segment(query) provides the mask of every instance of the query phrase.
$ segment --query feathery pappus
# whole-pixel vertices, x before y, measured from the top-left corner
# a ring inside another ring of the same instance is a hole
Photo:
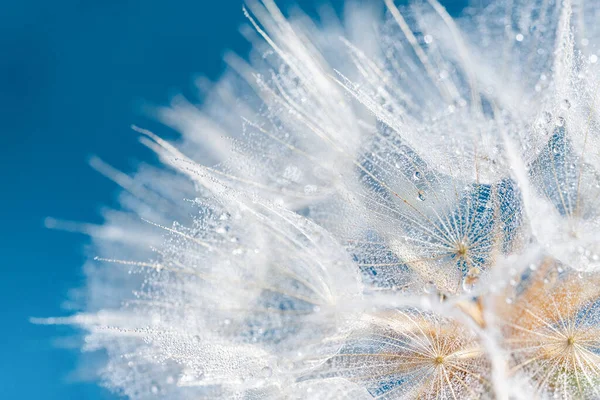
[[[130,398],[347,399],[600,399],[600,86],[600,3],[589,0],[492,0],[452,17],[438,0],[423,0],[400,5],[391,0],[346,3],[343,20],[326,6],[316,19],[297,10],[285,16],[273,0],[248,0],[243,10],[249,23],[242,31],[254,48],[247,59],[228,54],[228,72],[206,92],[201,106],[179,97],[157,112],[162,121],[182,134],[173,144],[137,126],[142,142],[158,154],[163,167],[142,166],[129,177],[94,158],[91,165],[123,186],[122,209],[106,212],[103,226],[86,226],[97,257],[87,263],[86,303],[81,312],[67,318],[49,318],[37,322],[76,325],[85,330],[85,351],[102,350],[109,356],[100,373],[104,385]]]

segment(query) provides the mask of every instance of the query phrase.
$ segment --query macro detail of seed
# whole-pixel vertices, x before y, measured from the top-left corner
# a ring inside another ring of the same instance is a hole
[[[600,399],[600,97],[600,2],[580,0],[486,0],[451,16],[440,0],[401,2],[392,0],[348,1],[342,15],[324,7],[320,17],[280,9],[274,0],[248,0],[243,9],[248,25],[242,30],[254,48],[247,58],[227,55],[228,70],[198,107],[181,99],[160,111],[164,123],[181,131],[181,139],[168,143],[160,135],[135,126],[142,143],[158,154],[161,166],[144,165],[127,177],[94,158],[92,164],[125,188],[119,209],[107,213],[103,226],[90,230],[93,258],[86,265],[88,299],[83,311],[70,317],[35,320],[40,323],[74,325],[84,330],[84,350],[104,353],[101,383],[128,398],[216,399]]]

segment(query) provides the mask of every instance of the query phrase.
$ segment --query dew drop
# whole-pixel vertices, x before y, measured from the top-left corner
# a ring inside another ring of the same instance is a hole
[[[262,372],[263,377],[268,378],[272,376],[273,372],[271,368],[272,367],[266,366],[261,369],[261,374]]]
[[[423,191],[419,191],[417,197],[418,200],[421,201],[425,201],[424,191],[423,193]]]
[[[537,269],[537,265],[533,263],[529,265],[529,269],[533,271],[535,271]]]
[[[465,291],[469,292],[475,287],[479,280],[479,276],[481,272],[479,268],[476,267],[472,267],[464,277],[462,282],[462,286]]]
[[[555,145],[552,149],[553,153],[555,154],[559,154],[559,149],[557,145]]]
[[[476,284],[478,280],[478,278],[473,276],[465,276],[462,282],[462,286],[464,291],[468,292],[472,291]]]
[[[435,285],[431,280],[424,285],[423,290],[426,293],[435,293],[436,291],[436,287]]]
[[[415,171],[413,175],[413,180],[417,181],[421,179],[421,173],[419,171]]]
[[[524,39],[524,35],[520,33],[518,33],[515,37],[515,38],[518,42],[522,42]]]

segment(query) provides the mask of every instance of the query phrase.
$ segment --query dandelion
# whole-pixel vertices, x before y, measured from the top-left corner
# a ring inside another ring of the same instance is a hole
[[[76,324],[86,332],[84,350],[106,352],[108,361],[100,372],[104,385],[131,398],[499,399],[520,398],[600,398],[599,254],[600,180],[598,92],[599,6],[582,0],[493,0],[453,18],[437,0],[419,1],[403,7],[389,0],[364,4],[349,2],[342,22],[326,7],[318,21],[298,12],[287,18],[272,0],[248,1],[243,11],[249,22],[243,32],[255,49],[247,60],[228,54],[229,72],[208,92],[201,108],[180,98],[158,112],[160,119],[183,133],[176,144],[136,126],[143,143],[157,153],[165,167],[142,166],[131,178],[93,158],[91,165],[123,187],[122,209],[106,213],[102,227],[47,220],[49,226],[83,231],[92,236],[96,258],[88,263],[87,301],[80,313],[67,318],[49,318],[36,322]]]
[[[368,315],[345,340],[338,352],[322,363],[312,377],[321,379],[339,375],[351,381],[360,382],[374,398],[440,398],[444,399],[463,398],[478,398],[489,389],[489,373],[490,367],[483,350],[472,331],[455,320],[443,317],[437,314],[413,308],[397,309],[382,315]]]
[[[600,338],[598,330],[599,305],[596,273],[584,278],[551,259],[545,258],[540,261],[536,268],[523,278],[523,282],[510,289],[508,294],[515,297],[509,305],[500,303],[499,317],[502,321],[504,341],[511,354],[511,374],[524,374],[536,395],[565,398],[595,398],[599,396],[598,387],[600,377],[599,360]]]

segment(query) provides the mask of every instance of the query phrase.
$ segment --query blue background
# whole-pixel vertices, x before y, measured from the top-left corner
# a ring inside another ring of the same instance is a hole
[[[137,161],[151,157],[137,141],[137,135],[128,128],[132,123],[151,128],[156,124],[139,112],[142,101],[165,105],[171,95],[182,93],[194,99],[193,79],[198,73],[215,80],[223,70],[222,54],[227,48],[244,55],[249,47],[236,29],[245,21],[241,9],[242,0],[58,0],[5,0],[0,2],[0,239],[0,298],[2,321],[0,332],[0,399],[111,399],[116,397],[82,376],[73,373],[82,358],[78,350],[60,348],[55,340],[74,335],[70,328],[32,325],[28,318],[69,315],[61,306],[68,298],[68,290],[85,285],[81,270],[87,238],[82,235],[45,229],[42,222],[47,215],[69,220],[100,223],[99,208],[113,205],[118,188],[90,168],[85,160],[95,153],[119,169],[130,172]],[[301,0],[296,2],[312,13],[314,0]],[[332,0],[333,6],[341,6],[341,0]],[[290,1],[278,1],[284,7]],[[453,2],[455,13],[459,2]]]

